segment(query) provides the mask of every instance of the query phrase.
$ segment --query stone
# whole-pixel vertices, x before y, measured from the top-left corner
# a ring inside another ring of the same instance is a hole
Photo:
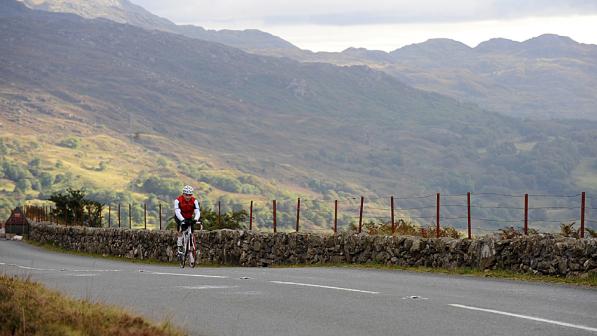
[[[577,276],[597,273],[597,239],[584,239],[564,238],[552,235],[533,235],[501,240],[496,237],[484,237],[480,239],[425,239],[409,236],[390,237],[343,233],[335,235],[322,235],[311,233],[271,233],[251,231],[218,230],[196,232],[201,262],[226,263],[252,267],[291,263],[308,264],[334,262],[391,264],[396,265],[424,265],[432,267],[470,267],[482,269],[504,269],[523,272],[550,274],[561,276]],[[65,227],[44,223],[32,223],[30,239],[69,249],[142,259],[149,258],[175,262],[175,245],[176,233],[169,231],[147,231],[141,230]]]

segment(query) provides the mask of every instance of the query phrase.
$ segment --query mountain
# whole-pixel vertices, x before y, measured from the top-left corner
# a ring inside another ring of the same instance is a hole
[[[437,92],[460,100],[473,102],[484,108],[520,118],[543,119],[584,119],[597,120],[597,115],[593,108],[597,102],[597,46],[580,44],[567,37],[547,34],[522,42],[516,42],[505,39],[493,39],[471,48],[462,43],[448,39],[434,39],[421,43],[406,46],[389,53],[358,48],[349,48],[341,52],[312,52],[300,49],[283,39],[258,30],[235,31],[231,30],[213,31],[190,25],[180,26],[152,14],[127,0],[92,0],[88,1],[62,0],[20,0],[32,8],[56,12],[69,12],[88,18],[103,18],[152,30],[156,29],[203,40],[217,42],[257,54],[290,58],[304,62],[324,62],[339,65],[365,65],[385,72],[412,86],[424,90]]]
[[[208,30],[192,25],[177,25],[170,21],[152,14],[143,8],[126,0],[92,0],[88,1],[68,0],[19,0],[30,8],[53,12],[73,13],[85,18],[102,18],[151,30],[158,30],[180,34],[186,36],[203,40],[216,42],[242,49],[258,51],[263,50],[275,50],[279,49],[298,50],[292,44],[280,38],[258,30],[252,29],[242,31],[228,30]]]
[[[422,59],[439,61],[444,62],[448,62],[460,58],[469,54],[472,49],[463,43],[448,39],[431,39],[422,43],[408,45],[389,53],[389,54],[395,61],[404,60],[416,61]]]
[[[473,49],[459,42],[447,39],[433,39],[422,43],[406,46],[389,53],[377,52],[373,55],[365,49],[361,49],[356,53],[350,49],[341,53],[288,54],[287,56],[310,62],[322,61],[340,65],[351,64],[363,64],[385,72],[414,87],[443,94],[461,100],[475,103],[484,108],[519,118],[544,119],[582,119],[597,120],[597,114],[593,108],[597,102],[597,46],[578,43],[567,37],[547,34],[522,42],[517,42],[505,39],[494,39],[481,43]]]
[[[73,15],[28,10],[0,16],[0,124],[0,138],[6,145],[0,147],[4,168],[1,184],[26,192],[26,197],[38,197],[34,185],[44,185],[40,179],[24,184],[26,173],[16,175],[14,165],[27,165],[56,177],[56,168],[71,174],[73,183],[84,182],[108,192],[131,192],[131,198],[154,189],[154,178],[189,181],[210,199],[227,196],[237,207],[250,198],[267,199],[278,196],[282,212],[291,219],[293,199],[297,194],[329,204],[333,198],[352,203],[351,198],[364,194],[371,203],[385,204],[388,195],[418,195],[438,192],[460,194],[470,191],[481,193],[566,193],[596,190],[597,124],[586,121],[552,122],[519,121],[434,93],[412,88],[386,73],[363,66],[338,66],[320,63],[304,63],[284,58],[259,56],[219,44],[160,31],[149,30],[105,20],[89,20]],[[479,209],[484,216],[505,218],[508,212]],[[402,201],[401,207],[429,205],[421,199]],[[311,223],[329,223],[329,217],[313,214]],[[446,208],[445,215],[456,219],[457,209]],[[107,162],[109,175],[102,175]],[[0,194],[0,200],[8,198],[7,194]]]

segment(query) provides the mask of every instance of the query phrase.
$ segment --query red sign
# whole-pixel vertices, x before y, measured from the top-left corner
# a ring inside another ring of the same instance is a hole
[[[19,213],[15,213],[14,216],[14,218],[21,218],[21,214]]]

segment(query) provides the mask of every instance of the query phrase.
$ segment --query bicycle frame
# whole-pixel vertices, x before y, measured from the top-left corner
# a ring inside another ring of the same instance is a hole
[[[191,230],[191,226],[190,225],[182,232],[183,238],[183,254],[181,260],[181,268],[184,268],[187,259],[189,259],[189,265],[194,268],[196,261],[196,257],[197,251],[195,238]]]

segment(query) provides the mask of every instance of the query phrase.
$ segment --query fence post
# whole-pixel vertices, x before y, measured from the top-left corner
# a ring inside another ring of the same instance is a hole
[[[586,206],[585,200],[586,196],[585,192],[582,192],[581,197],[581,219],[580,234],[580,238],[584,238],[585,224],[585,204]]]
[[[129,219],[129,229],[133,230],[132,229],[132,206],[129,202],[129,211],[128,215]]]
[[[221,228],[221,201],[218,201],[218,218],[217,222],[218,228]]]
[[[360,206],[359,219],[359,224],[358,233],[361,233],[362,231],[362,224],[363,214],[364,198],[365,197],[361,196]]]
[[[394,235],[396,230],[395,222],[394,211],[394,196],[391,196],[391,219],[392,235]]]
[[[119,202],[118,207],[118,227],[121,228],[121,205]]]
[[[108,226],[109,228],[113,227],[111,225],[111,205],[109,205],[108,212]]]
[[[162,228],[162,207],[160,202],[159,204],[159,229],[161,232]]]
[[[436,238],[439,238],[440,236],[440,193],[437,193],[436,198]]]
[[[524,209],[524,235],[527,235],[528,233],[528,194],[525,194]]]
[[[296,232],[299,232],[299,228],[300,214],[300,198],[298,198],[297,203],[297,209],[296,226]]]
[[[467,194],[467,202],[468,216],[467,214],[468,222],[468,239],[471,239],[472,237],[471,218],[471,194],[469,191]]]
[[[277,231],[276,211],[276,200],[273,200],[273,232],[276,233]]]
[[[337,222],[338,204],[338,200],[335,200],[334,205],[335,203],[334,210],[334,234],[338,233],[337,232]]]
[[[250,204],[250,211],[249,226],[249,230],[252,230],[253,228],[253,201],[251,201]]]
[[[146,203],[144,203],[144,229],[147,230],[147,210]]]

